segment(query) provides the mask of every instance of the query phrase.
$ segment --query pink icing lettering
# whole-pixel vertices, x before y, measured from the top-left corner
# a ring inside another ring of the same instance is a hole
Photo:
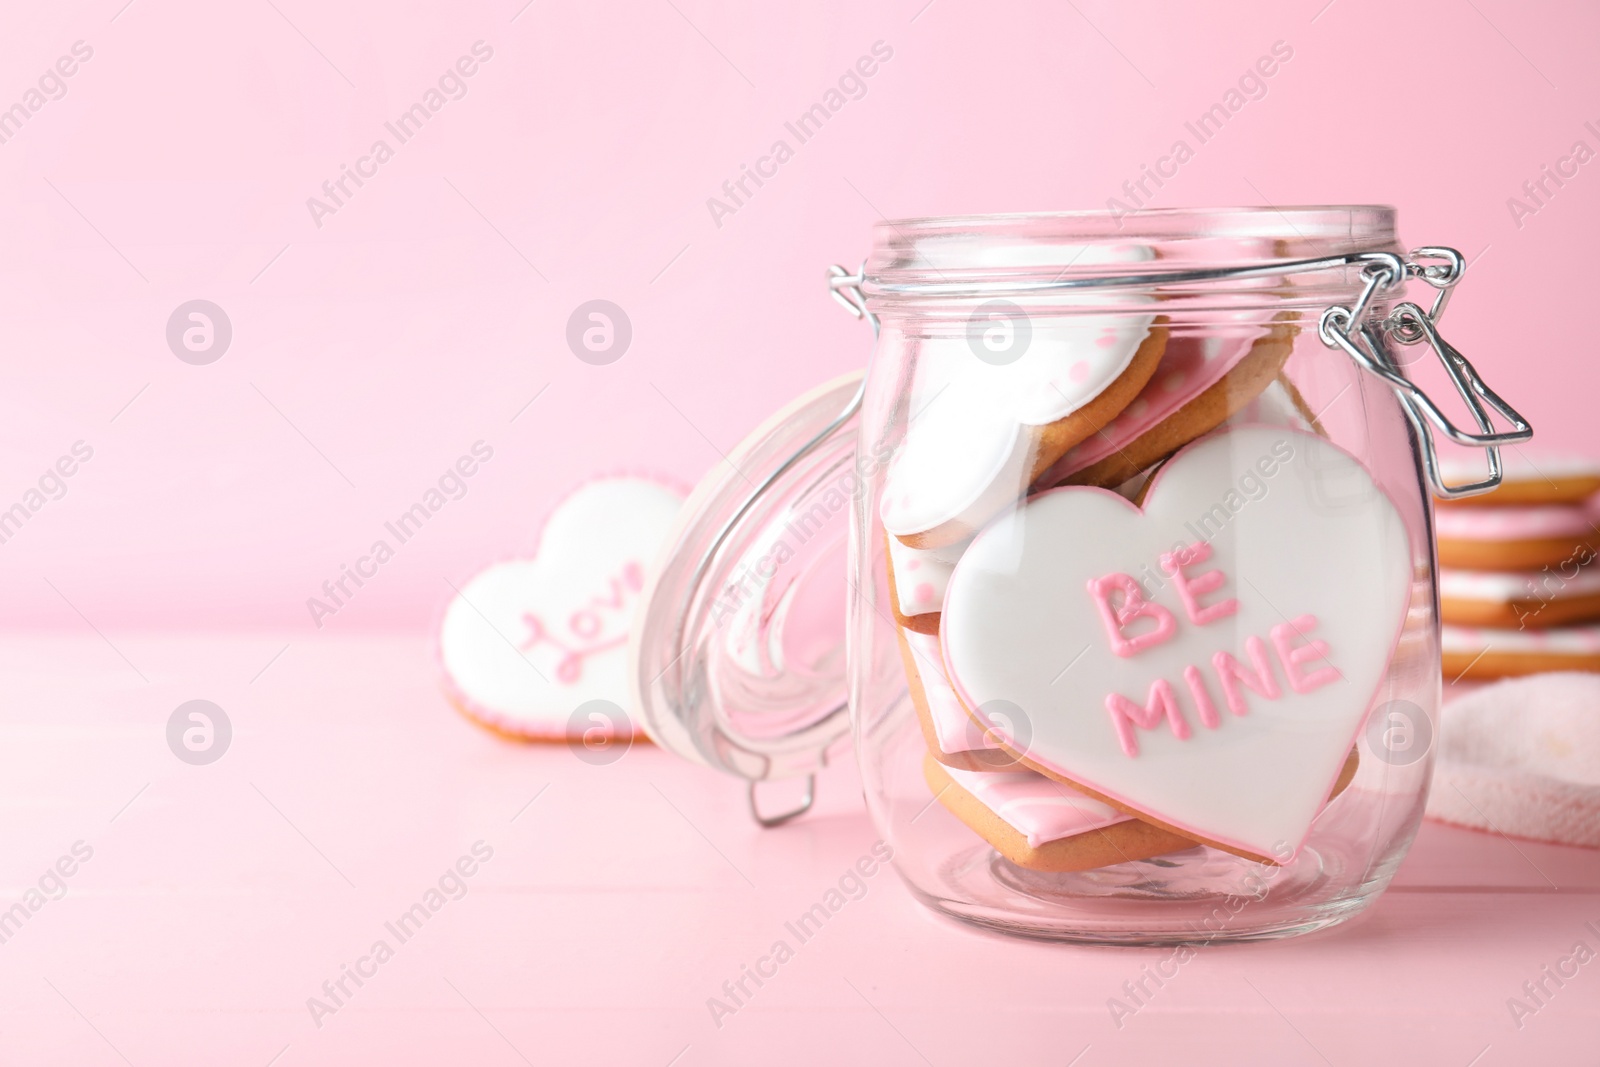
[[[555,680],[562,685],[574,685],[581,676],[583,659],[601,651],[624,644],[627,637],[621,637],[586,648],[573,648],[564,644],[546,630],[541,620],[533,613],[524,613],[523,619],[528,631],[528,637],[518,646],[520,651],[529,651],[541,644],[549,644],[560,654],[555,671]]]
[[[1245,642],[1246,651],[1254,667],[1254,674],[1244,668],[1235,657],[1223,650],[1213,655],[1213,665],[1222,687],[1229,708],[1237,716],[1244,716],[1249,712],[1239,688],[1241,683],[1263,697],[1270,699],[1279,699],[1281,692],[1270,667],[1264,642],[1257,636],[1251,635]]]
[[[1197,706],[1198,714],[1202,725],[1214,729],[1220,725],[1220,718],[1205,686],[1201,673],[1197,667],[1191,665],[1184,668],[1183,675]]]
[[[1175,617],[1165,608],[1147,600],[1135,579],[1121,572],[1089,580],[1087,587],[1106,629],[1112,651],[1120,657],[1130,657],[1138,652],[1171,639],[1176,631]],[[1156,625],[1153,630],[1129,638],[1122,630],[1140,616],[1152,619]],[[1114,608],[1110,601],[1112,593],[1119,590],[1124,594],[1120,608]]]
[[[593,603],[601,607],[607,607],[620,610],[625,604],[628,593],[641,591],[644,583],[643,567],[637,561],[629,561],[623,566],[620,576],[611,578],[609,582],[610,596],[594,597]]]
[[[600,613],[608,608],[619,613],[625,611],[630,595],[642,591],[645,571],[637,561],[628,561],[618,575],[610,578],[606,593],[590,598],[590,607],[579,609],[568,618],[567,626],[571,633],[590,644],[578,647],[568,646],[547,630],[542,620],[531,612],[524,612],[523,620],[528,632],[518,650],[526,652],[541,644],[550,645],[558,654],[555,672],[556,682],[565,685],[575,684],[581,676],[583,660],[600,652],[625,645],[627,634],[599,641],[605,629],[605,620]]]
[[[1118,693],[1109,693],[1104,700],[1124,754],[1133,759],[1140,753],[1134,726],[1155,730],[1165,718],[1176,738],[1186,741],[1191,732],[1178,707],[1171,685],[1165,679],[1157,679],[1150,686],[1147,704],[1142,707]]]
[[[1179,597],[1190,620],[1198,625],[1204,625],[1237,613],[1240,605],[1236,598],[1230,598],[1202,607],[1198,597],[1214,592],[1223,585],[1225,578],[1220,570],[1211,570],[1192,576],[1186,574],[1183,568],[1203,563],[1212,557],[1212,546],[1207,542],[1201,541],[1160,556],[1161,569],[1173,577]]]
[[[1330,664],[1308,673],[1302,673],[1302,666],[1310,660],[1327,659],[1329,647],[1322,639],[1307,639],[1309,632],[1317,627],[1318,622],[1314,615],[1304,614],[1287,623],[1272,627],[1270,635],[1290,687],[1295,693],[1304,694],[1341,678],[1340,673]],[[1296,639],[1305,640],[1306,644],[1291,647]]]

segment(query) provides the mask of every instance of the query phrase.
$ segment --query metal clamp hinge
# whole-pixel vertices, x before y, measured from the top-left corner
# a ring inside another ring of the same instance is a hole
[[[1487,492],[1500,484],[1503,472],[1499,448],[1531,439],[1533,430],[1527,421],[1488,386],[1469,361],[1440,335],[1438,327],[1452,290],[1464,271],[1464,260],[1455,249],[1424,246],[1403,259],[1393,254],[1373,254],[1365,269],[1367,282],[1354,307],[1333,306],[1323,311],[1317,332],[1326,346],[1341,348],[1361,367],[1393,388],[1421,443],[1425,470],[1434,494],[1442,499],[1457,499]],[[1469,432],[1455,425],[1426,393],[1407,377],[1387,345],[1390,340],[1406,346],[1427,342],[1474,418],[1479,432]],[[1488,469],[1482,480],[1451,486],[1444,480],[1433,435],[1436,430],[1457,445],[1486,449]],[[1382,321],[1371,321],[1374,298],[1402,286],[1408,278],[1420,278],[1438,291],[1428,312],[1410,300],[1396,304]],[[1510,425],[1510,430],[1496,431],[1490,413],[1497,414]],[[1443,264],[1427,264],[1428,259],[1443,259]]]

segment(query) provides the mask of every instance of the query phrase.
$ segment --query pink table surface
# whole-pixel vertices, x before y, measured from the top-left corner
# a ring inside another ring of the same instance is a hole
[[[1589,962],[1518,1028],[1506,1002],[1581,941],[1600,949],[1600,854],[1427,824],[1391,891],[1355,925],[1290,942],[1205,948],[1119,1029],[1106,1002],[1169,950],[1087,949],[1000,939],[931,916],[891,874],[879,874],[734,1015],[714,1024],[706,1001],[774,942],[876,839],[848,767],[824,778],[817,812],[778,831],[761,831],[748,820],[737,784],[641,744],[611,766],[588,766],[563,747],[511,745],[467,724],[444,704],[421,636],[94,636],[12,637],[0,644],[0,675],[8,682],[0,748],[0,906],[9,906],[80,839],[94,854],[0,949],[0,1063],[13,1064],[623,1063],[653,1065],[795,1063],[1092,1065],[1137,1062],[1320,1064],[1592,1062],[1600,1029],[1600,963]],[[385,928],[480,839],[494,855],[319,1028],[306,1002],[386,933]],[[200,696],[224,707],[235,729],[230,750],[211,766],[181,764],[165,746],[165,722],[177,704]]]

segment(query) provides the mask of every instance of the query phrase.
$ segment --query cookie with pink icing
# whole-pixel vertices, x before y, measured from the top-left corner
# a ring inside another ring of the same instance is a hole
[[[1563,566],[1548,566],[1538,571],[1472,571],[1441,568],[1438,578],[1441,618],[1445,623],[1471,627],[1539,629],[1600,620],[1600,569],[1592,565],[1594,554],[1586,551]]]
[[[1148,383],[1166,347],[1167,327],[1152,298],[1123,297],[1150,303],[1150,313],[1095,314],[1092,310],[1102,298],[1070,293],[1039,298],[1049,314],[1028,315],[1027,297],[996,311],[992,327],[983,329],[983,320],[936,335],[906,340],[916,348],[904,436],[887,473],[879,512],[886,530],[912,548],[935,548],[960,542],[1013,500],[1062,454],[1109,422]],[[1156,255],[1148,245],[1087,245],[1075,259],[1077,267],[1146,263]]]
[[[1193,840],[1139,820],[1052,779],[1027,771],[988,773],[965,771],[942,764],[929,755],[924,762],[924,778],[938,801],[1004,857],[1018,866],[1040,871],[1067,872],[1098,868],[1197,847]]]
[[[1211,436],[1178,452],[1156,473],[1140,508],[1105,490],[1074,486],[1041,493],[980,531],[954,568],[941,615],[940,638],[946,673],[959,700],[1023,765],[1176,833],[1267,863],[1295,854],[1338,779],[1386,672],[1409,602],[1413,572],[1408,534],[1398,512],[1358,461],[1320,437],[1286,428],[1239,426]]]
[[[913,548],[893,536],[886,537],[891,607],[897,623],[907,629],[923,634],[937,634],[938,616],[953,568],[968,542],[964,541],[951,545],[928,549]]]
[[[971,539],[949,545],[927,549],[912,548],[897,538],[890,536],[886,539],[890,607],[897,624],[907,630],[924,635],[937,635],[939,626],[939,615],[951,573]],[[1136,500],[1153,469],[1119,486],[1114,490],[1131,500]]]
[[[1021,866],[1046,871],[1084,870],[1195,847],[1196,841],[1140,820],[1060,782],[1028,770],[986,732],[968,712],[945,677],[937,636],[901,630],[898,638],[912,698],[927,748],[924,776],[940,801],[1006,858]],[[1353,749],[1331,795],[1336,796],[1351,781],[1359,761]]]
[[[1552,671],[1600,671],[1600,624],[1590,623],[1572,626],[1522,630],[1446,625],[1441,628],[1441,646],[1444,677],[1448,680],[1482,680]]]
[[[1068,450],[1039,479],[1040,486],[1071,485],[1115,486],[1218,427],[1274,386],[1295,404],[1295,417],[1305,419],[1304,402],[1281,375],[1298,330],[1294,312],[1282,312],[1265,324],[1253,313],[1227,313],[1226,319],[1197,332],[1174,332],[1155,374],[1134,400],[1100,431]]]
[[[445,610],[436,645],[448,697],[467,716],[496,732],[521,739],[560,740],[595,729],[635,732],[627,717],[626,645],[632,618],[645,584],[646,571],[669,533],[684,496],[678,490],[654,479],[618,476],[592,480],[559,503],[550,513],[532,556],[493,564],[462,585]],[[606,700],[618,710],[574,722],[574,714],[582,704]]]
[[[900,651],[908,682],[908,690],[930,757],[950,767],[973,771],[995,772],[1021,769],[1017,758],[1003,748],[970,716],[951,686],[945,674],[937,635],[924,634],[901,628],[898,633]]]
[[[1503,477],[1500,486],[1488,493],[1455,501],[1437,501],[1441,509],[1511,505],[1577,504],[1600,492],[1600,460],[1571,454],[1547,453],[1518,447],[1501,450]],[[1487,475],[1487,465],[1482,456],[1441,456],[1441,470],[1448,484],[1463,484],[1482,480]]]
[[[1548,566],[1559,566],[1600,549],[1600,507],[1588,502],[1581,504],[1440,508],[1435,515],[1439,562],[1446,567],[1488,570],[1538,569]]]

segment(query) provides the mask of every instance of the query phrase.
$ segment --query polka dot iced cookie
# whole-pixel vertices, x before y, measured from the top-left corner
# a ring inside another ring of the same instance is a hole
[[[1150,313],[1051,315],[1032,316],[1016,305],[989,330],[976,318],[966,333],[917,339],[915,374],[909,394],[905,436],[888,470],[880,511],[885,529],[910,547],[928,549],[959,543],[1026,490],[1027,485],[1071,448],[1100,430],[1128,405],[1155,374],[1167,345],[1168,326],[1149,297]],[[1122,245],[1087,247],[1078,259],[1081,264],[1135,264],[1155,258],[1149,247]],[[1096,297],[1051,296],[1051,308]],[[993,332],[997,349],[986,349]]]
[[[933,549],[913,549],[892,536],[886,538],[889,569],[890,602],[896,621],[903,627],[922,634],[937,634],[940,611],[950,576],[967,542]]]

